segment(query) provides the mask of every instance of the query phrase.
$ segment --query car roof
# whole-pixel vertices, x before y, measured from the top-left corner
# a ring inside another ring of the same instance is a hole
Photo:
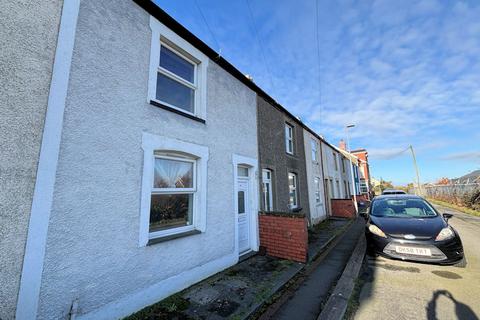
[[[388,192],[398,192],[407,193],[403,190],[397,189],[385,189],[383,192],[383,193]]]
[[[375,196],[374,199],[374,200],[385,199],[420,199],[425,200],[424,198],[416,195],[406,194],[388,194],[384,195]]]

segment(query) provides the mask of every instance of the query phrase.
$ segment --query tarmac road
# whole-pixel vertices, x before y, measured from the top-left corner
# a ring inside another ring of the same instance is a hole
[[[449,209],[436,206],[440,212],[454,213],[454,217],[450,220],[450,224],[459,232],[467,259],[467,266],[463,268],[452,266],[441,266],[407,262],[378,258],[367,257],[367,268],[360,278],[365,282],[360,293],[360,305],[355,315],[355,319],[380,319],[384,320],[393,319],[469,319],[480,319],[480,217],[474,217]]]

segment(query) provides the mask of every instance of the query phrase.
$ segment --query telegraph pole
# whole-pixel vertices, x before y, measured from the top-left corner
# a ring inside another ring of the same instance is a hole
[[[416,193],[418,195],[417,193],[421,193],[420,180],[419,175],[419,171],[417,163],[415,154],[412,145],[409,146],[409,147],[412,154],[414,167],[416,172],[417,189]]]
[[[354,168],[350,146],[349,131],[348,129],[355,127],[355,125],[354,124],[350,124],[345,127],[347,142],[347,149],[349,154],[350,166],[351,175],[352,181],[353,198],[354,206],[357,214],[358,216],[358,207],[356,193],[356,185],[354,175]]]

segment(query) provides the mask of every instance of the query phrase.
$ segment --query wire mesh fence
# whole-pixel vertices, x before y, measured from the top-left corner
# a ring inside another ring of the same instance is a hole
[[[425,186],[421,187],[425,197],[439,200],[444,201],[455,204],[469,206],[467,202],[468,202],[469,197],[474,197],[474,193],[480,192],[480,183],[470,183],[466,184],[461,184],[439,185]],[[477,200],[473,199],[473,203]]]

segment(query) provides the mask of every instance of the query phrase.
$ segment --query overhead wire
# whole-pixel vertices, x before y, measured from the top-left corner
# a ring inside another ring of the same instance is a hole
[[[273,82],[270,70],[267,62],[262,44],[261,44],[255,21],[252,10],[250,5],[249,0],[245,0],[249,14],[252,26],[253,32],[260,50],[263,61],[267,74],[270,84],[272,90],[273,88]]]
[[[317,65],[318,77],[317,81],[318,89],[317,87],[318,92],[318,96],[319,116],[319,126],[321,127],[322,122],[323,110],[322,98],[321,77],[321,59],[320,48],[319,19],[319,0],[315,0],[315,30],[316,36],[317,58]]]
[[[194,2],[208,30],[218,50],[219,56],[221,56],[221,47],[212,30],[203,12],[203,11],[197,1],[198,0],[194,0]]]

